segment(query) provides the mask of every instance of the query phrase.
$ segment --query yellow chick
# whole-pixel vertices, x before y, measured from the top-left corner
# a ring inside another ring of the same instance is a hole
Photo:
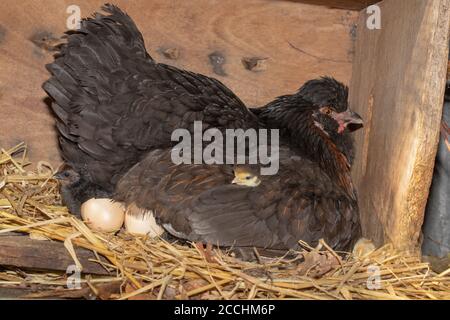
[[[356,243],[353,249],[353,255],[356,257],[364,257],[368,255],[376,250],[376,247],[371,240],[364,238],[360,238]]]
[[[248,168],[242,167],[238,167],[234,169],[235,178],[232,180],[232,184],[236,184],[238,185],[250,187],[254,187],[258,186],[261,182],[261,181],[257,175],[251,172],[252,171]]]

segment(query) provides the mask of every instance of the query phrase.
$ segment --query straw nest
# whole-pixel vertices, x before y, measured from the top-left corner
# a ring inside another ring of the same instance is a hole
[[[82,274],[81,289],[69,289],[65,286],[67,277],[66,273],[49,270],[18,269],[11,266],[0,266],[0,288],[33,287],[39,289],[34,293],[28,293],[27,297],[85,297],[107,299],[450,299],[450,269],[438,274],[432,271],[428,263],[423,263],[418,255],[398,252],[387,245],[363,256],[332,251],[323,241],[316,249],[302,243],[303,248],[294,259],[271,259],[263,258],[258,262],[244,262],[223,251],[214,248],[214,262],[209,262],[198,246],[166,242],[161,239],[135,238],[122,231],[117,234],[108,234],[92,231],[81,221],[70,215],[65,207],[61,205],[57,181],[52,178],[53,168],[45,162],[39,162],[35,171],[26,170],[30,167],[26,157],[26,146],[21,144],[8,150],[0,149],[0,235],[12,232],[28,234],[32,239],[62,242],[76,265],[82,267],[74,248],[83,248],[93,251],[97,259],[92,260],[102,265],[109,275]]]

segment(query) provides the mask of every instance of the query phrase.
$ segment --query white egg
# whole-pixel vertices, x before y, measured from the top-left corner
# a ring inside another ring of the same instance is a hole
[[[134,235],[141,236],[147,235],[153,238],[161,235],[164,233],[164,229],[156,223],[152,210],[144,210],[140,209],[133,204],[128,207],[128,208],[125,214],[125,228],[129,233]]]
[[[124,206],[120,203],[111,201],[113,200],[105,198],[98,199],[93,198],[82,204],[81,209],[81,215],[83,219],[88,226],[94,230],[102,231],[107,232],[114,232],[120,229],[123,224],[124,220],[125,210]]]

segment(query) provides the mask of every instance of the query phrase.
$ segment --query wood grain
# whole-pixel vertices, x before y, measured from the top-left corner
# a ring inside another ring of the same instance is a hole
[[[411,248],[417,245],[423,221],[423,216],[431,181],[438,140],[443,101],[448,52],[448,39],[450,0],[386,0],[381,3],[382,21],[382,30],[369,30],[363,27],[358,28],[355,57],[350,92],[351,107],[361,114],[367,121],[364,131],[357,135],[357,159],[354,169],[354,179],[358,189],[364,234],[380,244],[384,241],[391,242],[401,248]],[[365,26],[366,14],[361,14],[359,26]]]
[[[87,300],[100,299],[105,300],[110,299],[112,294],[116,294],[120,292],[121,281],[102,283],[93,285],[98,293],[98,295],[92,291],[91,287],[85,284],[81,284],[81,289],[70,289],[60,286],[55,288],[47,285],[28,284],[28,286],[20,285],[10,286],[0,285],[0,300],[7,299],[7,300],[14,299],[43,299],[47,300],[72,299],[83,299]]]
[[[255,0],[229,0],[225,1],[207,0],[178,0],[128,1],[120,0],[115,2],[132,16],[143,34],[150,54],[158,61],[217,77],[232,89],[250,106],[259,106],[282,94],[290,93],[299,88],[306,80],[322,75],[331,75],[347,83],[350,79],[353,47],[351,35],[357,16],[357,12],[331,9],[292,2]],[[0,85],[0,113],[2,117],[0,128],[0,146],[7,148],[22,140],[29,144],[31,161],[49,160],[56,165],[59,161],[53,119],[44,100],[46,96],[40,86],[48,76],[44,67],[52,58],[51,44],[53,38],[59,38],[66,29],[66,7],[74,2],[67,0],[27,0],[23,1],[3,0],[0,4]],[[103,4],[105,0],[80,0],[75,3],[80,6],[82,16],[89,16]],[[221,76],[214,72],[209,56],[218,51],[226,60],[222,68],[226,76]],[[242,60],[255,57],[264,59],[264,70],[248,70]]]
[[[74,265],[74,261],[69,254],[63,243],[59,242],[31,240],[28,235],[0,235],[0,266],[6,266],[31,269],[61,271],[65,272],[69,265]],[[107,275],[109,274],[99,263],[92,262],[88,259],[96,259],[94,254],[89,250],[77,248],[76,251],[77,257],[83,267],[83,272],[93,274]]]

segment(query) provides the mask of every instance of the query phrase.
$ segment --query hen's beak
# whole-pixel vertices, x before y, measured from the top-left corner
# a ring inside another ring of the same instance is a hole
[[[347,129],[351,132],[357,131],[358,129],[362,128],[364,123],[362,117],[356,113],[350,110],[347,110],[347,111],[339,113],[335,116],[335,120],[339,123],[339,128],[337,132],[342,133]]]
[[[232,183],[233,184],[237,184],[239,179],[236,177],[232,180],[231,184]]]

